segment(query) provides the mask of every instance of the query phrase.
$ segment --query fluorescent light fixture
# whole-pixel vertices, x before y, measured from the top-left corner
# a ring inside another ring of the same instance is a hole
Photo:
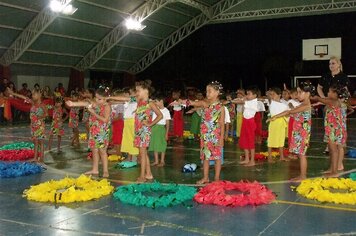
[[[49,5],[52,11],[58,13],[62,13],[67,15],[71,15],[78,9],[74,7],[69,3],[73,1],[71,0],[51,0],[50,5]]]
[[[141,22],[137,20],[131,19],[133,18],[129,18],[125,20],[125,25],[127,29],[132,30],[139,31],[143,30],[146,26],[141,24]]]

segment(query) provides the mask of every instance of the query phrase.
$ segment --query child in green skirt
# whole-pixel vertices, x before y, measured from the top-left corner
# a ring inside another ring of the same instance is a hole
[[[153,150],[155,160],[153,164],[151,165],[156,165],[162,168],[165,164],[165,154],[167,146],[168,135],[169,131],[169,122],[171,119],[170,113],[168,109],[164,107],[164,100],[165,96],[157,95],[155,99],[155,103],[160,110],[163,116],[163,118],[156,124],[152,127],[151,139],[149,147],[149,151],[152,152]],[[160,163],[158,156],[160,152],[161,154],[161,158]],[[155,119],[155,114],[153,114],[153,119]]]

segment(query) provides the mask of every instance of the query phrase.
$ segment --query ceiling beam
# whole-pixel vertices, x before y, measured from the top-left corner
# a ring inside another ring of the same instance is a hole
[[[278,17],[288,16],[292,17],[298,15],[312,13],[323,12],[326,14],[334,11],[335,12],[343,10],[343,11],[348,10],[356,10],[356,0],[350,1],[344,1],[338,2],[334,1],[329,3],[304,5],[290,7],[286,7],[265,9],[254,10],[248,11],[244,11],[228,13],[221,14],[215,17],[211,23],[215,23],[234,22],[238,21],[260,19],[265,17],[269,17],[273,16]]]
[[[208,9],[211,13],[211,17],[208,17],[206,14],[202,13],[195,17],[187,23],[174,32],[162,41],[154,48],[141,58],[134,66],[129,69],[130,72],[134,74],[141,72],[144,70],[173,47],[198,29],[207,24],[215,17],[224,12],[241,3],[246,0],[221,0],[217,3]]]
[[[47,6],[34,18],[22,32],[15,40],[8,49],[3,55],[0,59],[0,64],[5,65],[9,65],[17,60],[31,45],[48,26],[55,20],[58,15],[52,12],[51,9]]]
[[[126,28],[122,23],[117,26],[109,33],[91,50],[87,53],[84,57],[76,66],[77,69],[82,71],[91,67],[102,57],[109,51],[117,44],[127,35],[128,35],[130,31],[126,29]],[[146,2],[131,14],[131,17],[142,21],[144,20],[161,8],[165,6],[169,1],[163,0],[149,0]]]
[[[192,0],[177,0],[177,2],[180,2],[186,5],[190,6],[199,10],[203,13],[208,17],[210,18],[211,16],[211,12],[209,7],[196,1]]]

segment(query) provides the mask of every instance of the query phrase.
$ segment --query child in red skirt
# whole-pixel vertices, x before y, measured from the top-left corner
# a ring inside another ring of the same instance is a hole
[[[245,159],[239,163],[248,166],[255,166],[255,129],[256,131],[255,115],[258,109],[257,106],[257,98],[258,88],[251,88],[247,90],[247,94],[244,100],[238,99],[233,101],[239,104],[243,104],[244,106],[242,123],[240,136],[239,143],[240,148],[244,150],[245,155]]]
[[[173,104],[173,135],[177,140],[178,141],[182,141],[184,128],[183,111],[183,106],[179,104],[175,104],[174,106]],[[172,92],[172,98],[174,101],[178,101],[180,98],[181,92],[178,90],[176,90]]]
[[[112,143],[114,147],[114,154],[119,155],[117,156],[122,156],[121,149],[122,138],[123,134],[124,122],[123,116],[124,110],[124,105],[123,103],[119,103],[117,104],[111,104],[112,116],[113,121],[112,122]],[[114,96],[123,96],[123,94],[118,91],[116,91],[115,93],[114,91]]]

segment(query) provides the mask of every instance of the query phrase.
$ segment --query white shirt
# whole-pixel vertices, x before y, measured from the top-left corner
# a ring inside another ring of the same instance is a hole
[[[165,108],[161,109],[160,110],[163,116],[163,118],[156,124],[161,125],[166,125],[166,121],[169,120],[171,120],[171,116],[169,111],[168,109],[164,107]],[[152,121],[153,120],[157,117],[157,116],[153,111]]]
[[[230,123],[231,123],[230,115],[228,110],[226,106],[224,106],[225,114],[225,118],[224,122],[225,124]]]
[[[113,104],[115,105],[111,105],[111,110],[114,117],[118,116],[120,114],[124,113],[124,104]]]
[[[281,102],[277,102],[272,100],[270,105],[269,108],[270,113],[271,117],[272,117],[283,112],[287,110],[289,110],[289,109],[288,105],[285,104]]]
[[[285,104],[288,105],[289,101],[287,101],[282,98],[281,100],[280,98],[280,102]]]
[[[257,108],[258,110],[256,111],[260,112],[264,112],[265,110],[265,106],[263,102],[261,101],[257,101]]]
[[[182,110],[182,105],[173,105],[173,109],[174,111],[178,111]]]
[[[292,104],[294,108],[299,106],[301,103],[299,101],[292,99],[291,98],[288,102],[288,106],[290,104]]]
[[[126,102],[124,105],[124,119],[134,118],[136,109],[137,109],[137,102]]]
[[[238,113],[242,113],[243,109],[243,105],[239,104],[237,104],[236,107],[236,112]]]
[[[258,107],[257,98],[250,100],[246,100],[244,104],[244,107],[243,116],[246,120],[247,119],[253,118],[258,110]]]

